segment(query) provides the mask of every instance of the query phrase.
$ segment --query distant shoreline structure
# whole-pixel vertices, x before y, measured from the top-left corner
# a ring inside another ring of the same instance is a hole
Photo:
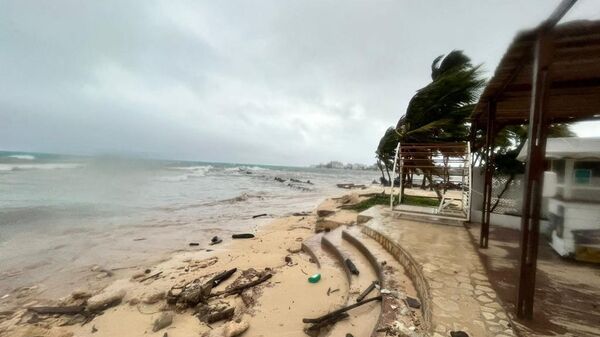
[[[312,168],[318,168],[337,169],[360,170],[376,170],[378,169],[376,164],[368,165],[357,163],[345,163],[338,161],[331,161],[327,163],[321,163],[309,166]]]

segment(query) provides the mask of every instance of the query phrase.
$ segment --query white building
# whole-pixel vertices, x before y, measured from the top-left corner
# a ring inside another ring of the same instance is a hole
[[[546,148],[546,157],[549,161],[549,169],[554,174],[547,174],[545,180],[545,190],[544,195],[548,197],[548,218],[552,237],[551,246],[562,256],[572,256],[577,259],[600,262],[600,138],[574,138],[548,138]],[[526,145],[517,158],[522,161],[526,161]]]

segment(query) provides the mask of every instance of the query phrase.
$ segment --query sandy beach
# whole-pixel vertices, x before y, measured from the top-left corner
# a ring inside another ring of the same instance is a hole
[[[96,275],[110,274],[99,278],[94,287],[83,287],[62,298],[37,298],[34,289],[23,289],[2,299],[2,306],[11,309],[0,311],[0,336],[45,336],[58,337],[81,336],[234,336],[242,333],[246,336],[307,336],[302,318],[317,317],[345,305],[351,296],[356,296],[362,289],[350,289],[342,268],[333,261],[318,264],[301,249],[301,243],[314,235],[317,224],[317,210],[325,208],[331,210],[328,216],[329,222],[354,225],[357,212],[339,209],[342,198],[326,199],[314,212],[305,212],[270,220],[258,228],[254,238],[232,240],[223,236],[223,243],[212,245],[207,242],[198,242],[197,250],[176,253],[159,264],[107,272],[100,265],[93,268]],[[187,286],[205,283],[217,274],[236,268],[232,276],[210,291],[214,294],[233,289],[237,286],[271,275],[266,281],[241,292],[212,297],[203,305],[186,306],[179,301],[169,300]],[[85,307],[85,311],[79,314],[53,315],[40,314],[28,309],[42,306]],[[370,333],[380,314],[380,305],[374,302],[357,309],[355,314],[370,318],[374,325],[362,327],[365,333]],[[208,323],[198,310],[220,310],[232,308],[233,314],[226,319]],[[309,276],[318,273],[323,277],[316,283],[308,283]],[[355,194],[345,197],[344,202],[364,200]],[[415,293],[409,285],[407,293]]]

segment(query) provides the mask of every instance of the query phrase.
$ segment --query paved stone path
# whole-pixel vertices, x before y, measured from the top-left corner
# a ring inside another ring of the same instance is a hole
[[[378,241],[403,263],[419,292],[424,305],[424,317],[429,318],[432,337],[450,336],[450,331],[462,330],[473,336],[507,337],[514,336],[510,321],[488,279],[478,255],[465,228],[461,226],[442,225],[400,218],[384,206],[378,206],[360,214],[372,218],[364,224],[363,232]]]

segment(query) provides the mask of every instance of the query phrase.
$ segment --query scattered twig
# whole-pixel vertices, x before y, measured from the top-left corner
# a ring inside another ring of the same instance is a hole
[[[373,281],[361,294],[357,297],[356,302],[360,302],[377,286],[378,282],[379,281]]]
[[[266,274],[254,281],[249,282],[245,284],[238,286],[228,290],[217,292],[212,294],[211,293],[209,297],[215,297],[223,295],[227,296],[235,294],[238,294],[242,292],[246,289],[253,287],[266,281],[272,277],[272,274]]]
[[[379,301],[383,298],[382,297],[381,295],[375,297],[364,300],[361,302],[356,303],[336,310],[320,317],[316,318],[304,318],[303,321],[305,323],[319,323],[326,320],[352,309],[373,301]]]
[[[162,272],[161,270],[160,272],[158,272],[147,277],[143,278],[139,281],[141,283],[149,279],[158,277],[159,276],[163,273]]]

